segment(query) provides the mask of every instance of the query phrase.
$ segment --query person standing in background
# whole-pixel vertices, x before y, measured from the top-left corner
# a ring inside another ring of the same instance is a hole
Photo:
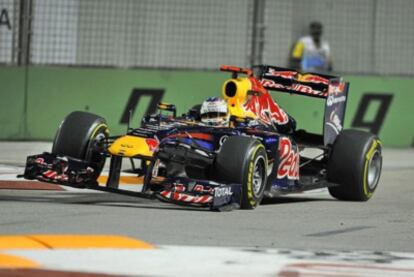
[[[314,21],[309,26],[309,35],[302,37],[297,41],[292,49],[289,61],[289,66],[297,70],[303,71],[320,72],[320,73],[332,71],[332,62],[330,52],[330,47],[327,41],[322,39],[323,27],[321,23]]]

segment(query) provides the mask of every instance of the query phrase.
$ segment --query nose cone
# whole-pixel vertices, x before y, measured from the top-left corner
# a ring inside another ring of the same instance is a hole
[[[109,153],[113,155],[128,157],[143,156],[148,157],[152,157],[154,149],[157,148],[153,144],[153,140],[134,136],[127,135],[119,138],[114,141],[108,149]]]

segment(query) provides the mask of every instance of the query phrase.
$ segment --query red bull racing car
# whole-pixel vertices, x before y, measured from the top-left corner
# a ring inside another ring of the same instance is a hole
[[[377,186],[381,174],[382,160],[380,140],[373,134],[357,130],[342,130],[349,85],[339,77],[312,73],[300,73],[294,70],[266,65],[262,65],[247,69],[231,66],[222,66],[220,70],[230,72],[233,76],[224,83],[222,93],[228,107],[230,118],[227,126],[206,126],[200,123],[200,110],[196,107],[181,116],[177,116],[175,105],[159,103],[159,113],[145,116],[139,128],[129,128],[125,135],[110,137],[105,119],[99,116],[84,112],[73,112],[64,119],[57,132],[51,153],[44,153],[27,157],[26,167],[23,177],[56,184],[115,192],[164,201],[177,204],[208,208],[214,210],[226,210],[234,208],[252,209],[259,205],[263,198],[327,187],[332,196],[340,200],[366,201],[371,197]],[[318,98],[325,100],[325,112],[323,124],[323,134],[314,134],[301,130],[296,130],[295,122],[271,97],[270,90]],[[142,192],[132,192],[118,188],[124,158],[141,161],[141,167],[134,172],[145,176]],[[104,187],[97,182],[106,160],[110,162],[108,179]],[[318,149],[318,153],[311,157],[303,156],[302,151],[310,148]]]

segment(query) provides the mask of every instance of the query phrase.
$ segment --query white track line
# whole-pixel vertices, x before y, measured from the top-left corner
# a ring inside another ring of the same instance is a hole
[[[178,276],[182,277],[191,276],[278,276],[328,276],[361,276],[414,276],[414,254],[393,252],[379,253],[365,251],[349,252],[327,251],[302,251],[271,249],[251,249],[207,247],[166,246],[160,246],[159,248],[150,250],[117,250],[113,249],[61,250],[27,250],[3,251],[6,253],[24,257],[37,262],[47,269],[93,272],[115,274],[153,276]],[[297,273],[299,275],[281,275],[282,272]]]

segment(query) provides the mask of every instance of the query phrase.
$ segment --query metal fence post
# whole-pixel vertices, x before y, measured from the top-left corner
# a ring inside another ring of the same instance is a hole
[[[264,34],[265,26],[264,14],[265,12],[265,0],[254,0],[253,5],[253,22],[252,27],[253,25],[252,34],[252,47],[250,59],[250,64],[251,66],[263,63],[262,62],[263,52],[265,40]]]
[[[30,51],[31,31],[31,27],[32,5],[32,0],[20,0],[19,24],[18,49],[18,59],[17,61],[18,65],[28,65],[30,62]]]
[[[32,0],[20,0],[19,24],[18,49],[18,56],[17,65],[25,67],[24,76],[24,84],[23,123],[23,139],[29,139],[28,124],[28,101],[29,75],[30,53],[31,31],[32,5]]]

